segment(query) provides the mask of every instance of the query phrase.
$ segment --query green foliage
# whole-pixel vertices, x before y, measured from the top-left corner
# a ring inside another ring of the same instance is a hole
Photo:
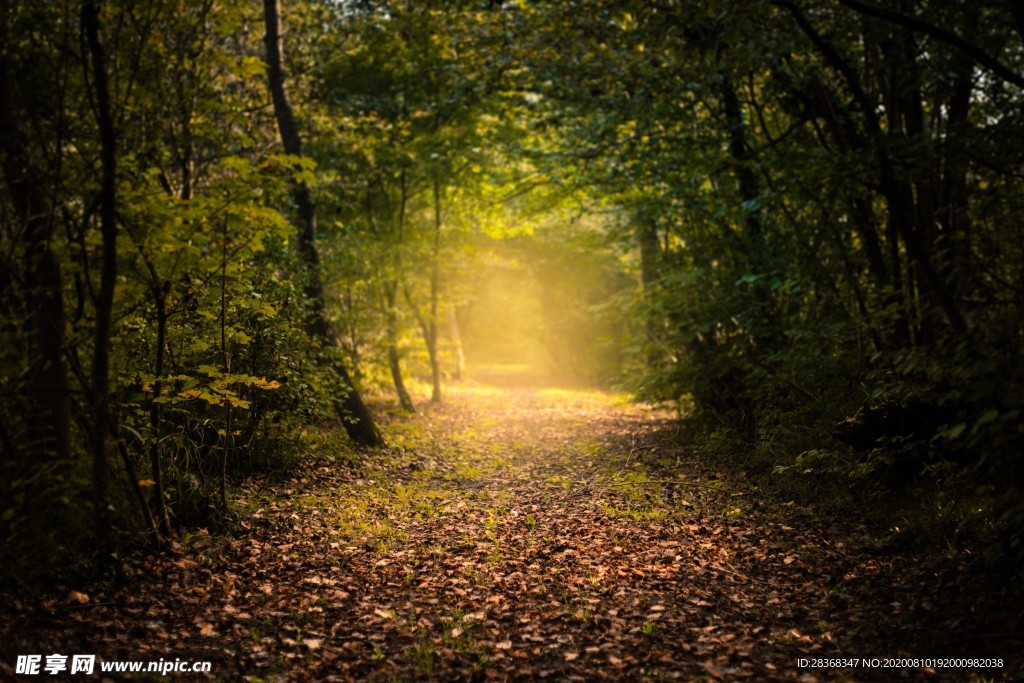
[[[598,186],[623,218],[611,236],[635,261],[644,283],[627,306],[645,322],[646,342],[634,349],[647,368],[636,380],[642,397],[687,403],[709,428],[772,466],[867,482],[874,490],[898,489],[910,482],[955,486],[974,480],[978,505],[1001,524],[1009,544],[1020,546],[1019,532],[1009,522],[1021,516],[1021,458],[1007,446],[1019,438],[1021,379],[1020,221],[1010,215],[1018,180],[1007,170],[1020,160],[1020,146],[986,144],[1019,125],[1017,88],[992,77],[974,78],[974,60],[945,40],[846,10],[824,12],[796,3],[724,2],[646,6],[640,3],[600,2],[570,9],[544,4],[518,14],[526,35],[538,36],[518,53],[537,79],[531,82],[538,128],[557,127],[559,141],[545,152],[552,166],[571,166],[563,176]],[[915,7],[919,21],[949,30],[1017,66],[1020,40],[1004,7]],[[832,439],[833,427],[873,422],[881,432],[858,454]]]
[[[300,427],[322,421],[343,385],[323,361],[341,353],[364,388],[402,387],[402,365],[421,378],[459,375],[464,350],[482,360],[541,359],[575,379],[632,384],[643,398],[685,406],[713,437],[743,449],[764,468],[860,483],[881,497],[916,485],[965,490],[1006,541],[1000,552],[1021,553],[1021,428],[1024,229],[1019,211],[1022,116],[1018,83],[1023,38],[1007,5],[920,4],[914,17],[942,31],[924,31],[814,2],[562,3],[294,3],[286,12],[291,92],[311,159],[280,155],[265,86],[259,7],[237,0],[213,3],[109,1],[98,16],[116,135],[117,278],[111,336],[113,512],[126,536],[152,534],[162,502],[179,525],[210,520],[221,475],[267,465]],[[103,152],[93,68],[80,46],[79,3],[12,6],[0,23],[0,315],[0,444],[3,454],[0,518],[11,575],[20,576],[36,556],[17,561],[34,534],[54,559],[74,551],[58,529],[84,530],[88,483],[85,435],[92,433],[97,288],[105,259],[99,218]],[[289,190],[298,182],[317,194],[322,261],[297,255]],[[310,264],[320,267],[340,348],[323,348],[308,336]],[[1002,71],[942,37],[944,31],[961,37],[1004,65]]]
[[[117,124],[118,279],[113,313],[111,377],[113,490],[110,504],[125,543],[152,533],[147,519],[165,505],[173,527],[211,521],[224,458],[229,473],[270,466],[287,456],[297,428],[320,419],[336,382],[316,360],[330,350],[313,349],[305,332],[304,273],[295,255],[295,231],[281,211],[290,183],[316,181],[313,161],[272,153],[273,121],[263,114],[262,59],[254,55],[261,36],[244,29],[260,18],[249,3],[231,2],[184,6],[176,2],[135,3],[105,2],[100,18]],[[101,257],[97,213],[99,139],[91,107],[95,97],[79,47],[78,4],[50,3],[43,12],[20,6],[5,14],[3,28],[46,38],[30,46],[4,42],[2,119],[37,120],[40,125],[3,139],[4,181],[0,226],[6,273],[2,294],[2,353],[5,392],[0,401],[4,453],[0,513],[4,578],[24,579],[62,565],[85,548],[69,539],[86,539],[92,493],[87,471],[85,434],[90,433],[94,308]],[[38,401],[41,359],[23,322],[36,316],[35,293],[23,285],[39,271],[25,236],[34,228],[34,213],[21,211],[27,183],[37,186],[36,206],[51,222],[41,245],[62,264],[55,277],[64,309],[54,324],[66,339],[61,355],[71,387],[50,389],[71,403],[71,452],[55,454],[55,444],[32,436],[43,427],[18,404]],[[17,67],[26,57],[50,66],[45,77]]]

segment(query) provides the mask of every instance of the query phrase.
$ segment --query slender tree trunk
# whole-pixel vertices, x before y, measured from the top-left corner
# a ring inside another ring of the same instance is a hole
[[[387,352],[389,367],[396,393],[402,409],[408,412],[415,412],[415,406],[404,383],[401,371],[400,359],[397,340],[398,336],[397,305],[397,282],[390,280],[384,284],[385,291]]]
[[[440,276],[440,254],[442,215],[442,189],[439,174],[435,172],[433,183],[434,215],[434,232],[432,249],[430,287],[430,308],[426,340],[432,375],[432,402],[438,403],[442,400],[441,388],[440,365],[438,353],[438,312]]]
[[[153,398],[150,407],[150,420],[153,433],[150,449],[150,460],[153,479],[153,496],[160,534],[170,536],[170,520],[164,500],[164,490],[162,470],[162,404],[157,401],[162,392],[162,377],[164,370],[167,319],[166,298],[158,283],[156,296],[157,304],[157,344]]]
[[[455,304],[448,306],[449,331],[453,346],[453,352],[455,356],[455,365],[454,378],[456,382],[461,382],[464,377],[466,361],[461,339],[460,329]]]
[[[653,369],[658,365],[660,354],[657,353],[655,345],[658,339],[661,322],[652,305],[653,291],[660,276],[660,268],[661,250],[655,221],[648,213],[648,209],[642,209],[636,216],[637,239],[640,247],[641,273],[641,280],[646,302],[651,307],[647,310],[644,322],[647,345],[646,362],[648,369]]]
[[[100,198],[100,224],[102,248],[101,277],[95,303],[94,345],[91,372],[92,463],[94,530],[100,566],[110,564],[113,559],[112,528],[108,507],[109,493],[108,435],[110,422],[110,386],[109,381],[110,331],[117,269],[116,180],[116,135],[113,122],[103,46],[100,39],[99,9],[93,0],[86,0],[82,9],[82,23],[91,57],[95,111],[100,136],[102,177]]]
[[[916,187],[909,181],[898,176],[885,146],[879,141],[879,156],[883,192],[886,197],[892,229],[902,240],[916,276],[916,288],[923,298],[919,324],[925,340],[931,337],[931,323],[930,312],[933,304],[944,313],[948,321],[958,333],[967,333],[967,326],[949,287],[935,262],[934,227],[935,212],[931,202],[932,189],[930,182],[920,182]],[[886,59],[887,86],[884,91],[885,110],[890,134],[901,133],[912,137],[923,133],[923,116],[916,81],[912,35],[905,32],[884,46],[882,52]]]
[[[347,286],[344,293],[345,305],[345,311],[348,313],[343,345],[351,360],[352,377],[357,384],[363,378],[362,357],[360,349],[360,339],[358,325],[355,318],[356,302],[352,286]]]
[[[843,78],[861,109],[861,113],[865,120],[878,165],[881,191],[886,200],[889,225],[887,234],[892,260],[892,282],[898,283],[899,250],[898,239],[902,240],[911,261],[915,265],[932,295],[954,329],[962,335],[968,331],[967,325],[951,293],[931,260],[931,256],[923,246],[912,219],[913,206],[900,184],[889,151],[889,145],[879,121],[876,103],[867,94],[857,73],[829,42],[818,33],[797,5],[789,0],[772,0],[772,4],[786,8],[801,29],[830,64]],[[892,116],[893,91],[888,91],[887,115]],[[886,74],[890,79],[899,76],[890,71]]]
[[[325,314],[325,299],[321,277],[319,256],[316,243],[316,212],[309,186],[302,182],[295,182],[292,188],[292,196],[298,210],[297,220],[299,229],[298,246],[305,268],[305,292],[309,307],[306,318],[307,330],[311,337],[324,344],[332,345],[336,344],[336,336]],[[278,0],[264,0],[265,41],[269,88],[284,149],[288,155],[302,156],[301,139],[287,95],[282,55]],[[331,364],[343,385],[344,396],[335,399],[335,406],[344,427],[352,440],[360,445],[373,446],[383,445],[383,438],[369,410],[358,393],[344,364],[338,359]]]
[[[167,342],[166,338],[168,318],[166,290],[151,254],[143,245],[136,245],[150,277],[150,289],[156,311],[156,349],[152,395],[149,402],[150,426],[152,433],[149,454],[153,485],[151,494],[158,526],[153,527],[154,535],[154,546],[161,547],[163,539],[170,536],[171,526],[168,512],[164,499],[164,489],[162,469],[162,403],[158,400],[162,394]],[[149,510],[147,503],[147,515]]]
[[[154,542],[154,547],[159,547],[160,541],[160,533],[139,481],[136,468],[127,448],[122,440],[117,440],[117,429],[112,429],[112,437],[117,443],[117,447],[127,475],[129,487],[135,497],[146,524],[147,530]]]
[[[733,169],[737,181],[739,196],[745,205],[744,229],[751,265],[759,269],[754,272],[760,273],[764,257],[764,233],[760,208],[757,204],[760,200],[760,184],[755,171],[748,165],[750,150],[747,138],[747,125],[744,120],[742,107],[735,88],[731,81],[723,74],[722,79],[721,92],[729,143],[729,152],[733,159]]]
[[[388,225],[392,228],[393,242],[390,249],[391,273],[385,283],[385,306],[388,362],[393,382],[401,407],[408,412],[415,412],[415,405],[408,392],[402,375],[400,357],[398,350],[399,322],[397,305],[398,279],[402,271],[402,253],[400,248],[405,236],[405,224],[409,194],[406,171],[403,167],[399,180],[399,201],[396,208],[396,214],[390,217]]]
[[[226,220],[224,226],[222,244],[221,285],[220,318],[221,351],[223,360],[223,371],[225,375],[229,375],[231,371],[231,353],[226,344],[227,312],[226,275],[228,244],[228,225]],[[221,510],[227,512],[226,484],[228,460],[232,438],[232,407],[230,402],[225,402],[225,429],[221,460],[219,483],[219,494]]]
[[[957,63],[957,76],[949,96],[943,154],[943,169],[944,173],[938,209],[937,222],[942,238],[940,248],[944,254],[944,267],[954,293],[971,290],[971,256],[972,224],[968,206],[968,169],[967,156],[959,142],[964,139],[970,127],[969,115],[974,84],[973,65],[967,57],[961,54]],[[973,42],[976,36],[980,14],[979,6],[968,3],[963,10],[965,27],[963,33],[966,40]],[[1024,5],[1018,2],[1014,6],[1021,6],[1017,13],[1024,18]]]

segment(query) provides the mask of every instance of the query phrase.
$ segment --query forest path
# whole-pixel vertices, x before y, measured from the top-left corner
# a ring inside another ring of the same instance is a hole
[[[832,657],[952,656],[939,638],[928,653],[904,649],[886,639],[899,629],[901,641],[926,643],[936,627],[936,600],[920,593],[921,572],[910,557],[851,549],[858,530],[850,523],[843,529],[798,506],[762,501],[738,473],[716,472],[688,448],[675,442],[672,416],[631,404],[623,397],[594,391],[506,386],[453,386],[440,406],[425,405],[419,416],[396,418],[386,427],[390,446],[353,467],[327,455],[341,435],[331,432],[309,439],[322,444],[282,481],[264,477],[244,482],[234,503],[244,511],[235,535],[197,533],[183,540],[182,556],[145,559],[125,588],[96,591],[88,604],[68,603],[68,585],[37,603],[8,605],[0,635],[10,652],[96,653],[106,660],[209,659],[217,680],[612,680],[835,680],[840,671],[798,668],[797,658]],[[862,668],[845,670],[851,680],[893,679]],[[900,582],[915,586],[915,598],[908,601]]]
[[[670,439],[677,430],[670,417],[603,392],[516,386],[515,377],[497,377],[504,386],[453,386],[440,406],[424,405],[420,416],[388,425],[388,457],[371,456],[354,474],[324,464],[272,490],[260,483],[247,502],[254,533],[238,550],[249,562],[236,567],[234,607],[262,626],[240,634],[235,626],[240,670],[264,667],[288,679],[431,680],[819,680],[812,670],[796,668],[797,657],[855,655],[834,642],[829,614],[853,606],[843,618],[844,629],[893,609],[885,596],[874,606],[850,605],[839,585],[883,570],[875,560],[854,560],[810,530],[793,527],[755,511],[757,498],[703,467]]]

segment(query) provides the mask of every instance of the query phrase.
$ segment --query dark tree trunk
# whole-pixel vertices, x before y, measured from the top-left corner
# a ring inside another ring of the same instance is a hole
[[[797,5],[789,0],[772,0],[772,4],[785,8],[792,16],[800,28],[847,84],[861,110],[878,165],[881,192],[887,203],[887,231],[891,260],[891,279],[894,284],[899,282],[900,257],[899,252],[899,240],[903,242],[910,260],[916,267],[927,289],[954,329],[960,333],[967,333],[967,325],[953,297],[931,259],[931,255],[922,244],[914,222],[912,193],[908,198],[907,183],[898,179],[889,150],[889,145],[881,126],[873,99],[866,92],[857,73],[829,42],[817,32]],[[885,91],[887,116],[891,122],[898,122],[891,107],[898,106],[897,93],[892,87]],[[892,79],[901,76],[888,70],[883,76]],[[845,5],[854,0],[843,0]]]
[[[933,188],[930,179],[913,184],[896,173],[887,149],[891,145],[883,143],[879,135],[878,157],[880,162],[882,191],[886,198],[891,231],[899,236],[905,247],[913,269],[915,287],[920,293],[923,307],[919,314],[920,341],[928,342],[932,335],[931,306],[935,306],[944,313],[948,321],[957,332],[966,333],[967,325],[935,260]],[[886,42],[882,50],[885,60],[883,100],[888,124],[889,135],[905,135],[912,138],[924,133],[921,97],[917,84],[912,34],[904,32]]]
[[[745,206],[744,228],[751,264],[758,274],[764,257],[764,233],[759,205],[760,197],[760,184],[756,173],[749,163],[750,148],[747,139],[747,125],[744,120],[742,106],[733,85],[724,74],[722,78],[721,92],[729,145],[729,151],[734,163],[733,167],[737,182],[739,195]]]
[[[953,292],[970,291],[972,274],[971,257],[972,226],[968,206],[968,165],[966,152],[958,142],[965,139],[970,126],[969,114],[974,83],[972,62],[961,54],[956,63],[956,79],[949,94],[948,111],[943,149],[943,177],[937,217],[941,240],[939,247],[943,252],[943,266]],[[980,12],[977,6],[968,3],[963,9],[965,26],[964,35],[967,40],[975,40]],[[1020,19],[1024,21],[1024,6],[1017,2],[1015,6]]]
[[[744,243],[747,253],[747,266],[754,275],[766,274],[768,267],[762,212],[760,207],[761,189],[758,176],[750,162],[750,148],[747,136],[747,123],[744,118],[742,106],[735,87],[726,74],[722,74],[721,93],[730,154],[739,197],[743,203],[744,217]],[[763,278],[754,283],[754,294],[759,312],[760,329],[758,335],[764,343],[769,341],[775,331],[772,292]]]
[[[660,277],[660,271],[661,249],[658,237],[656,223],[652,216],[648,215],[647,210],[641,210],[637,215],[636,219],[637,239],[640,247],[641,275],[642,284],[648,304],[651,304],[652,291]],[[646,357],[647,368],[652,369],[657,366],[661,355],[654,348],[658,340],[661,321],[658,315],[652,309],[647,311],[644,323],[648,346]]]
[[[109,381],[110,331],[117,270],[116,179],[116,134],[113,122],[103,46],[100,39],[99,10],[94,1],[86,0],[82,10],[82,23],[91,60],[94,93],[95,114],[100,135],[102,176],[100,196],[100,224],[102,251],[100,285],[96,294],[94,344],[91,372],[92,376],[91,436],[94,530],[100,566],[110,564],[113,559],[112,530],[108,506],[109,492],[108,434],[110,426],[110,388]]]
[[[1004,0],[1004,4],[1009,7],[1013,22],[1014,28],[1023,42],[1024,40],[1024,5],[1018,0]]]
[[[335,345],[336,336],[325,314],[325,299],[321,277],[319,256],[316,243],[316,212],[309,186],[302,182],[295,182],[292,188],[292,196],[297,208],[298,246],[306,271],[304,280],[309,309],[306,319],[307,330],[311,337],[326,345]],[[286,90],[283,64],[280,28],[281,24],[277,0],[264,0],[265,41],[269,88],[284,149],[288,155],[302,156],[301,140]],[[341,421],[351,439],[358,444],[368,446],[383,445],[383,438],[375,423],[372,415],[355,388],[347,369],[339,359],[331,363],[342,383],[344,394],[334,402]]]
[[[29,451],[37,455],[36,463],[54,459],[59,462],[69,462],[71,453],[70,420],[70,396],[66,365],[63,358],[66,330],[61,266],[51,247],[53,232],[53,214],[43,197],[45,185],[38,170],[34,169],[24,142],[29,138],[21,129],[22,111],[16,102],[15,73],[0,52],[0,157],[17,219],[23,224],[28,262],[25,270],[30,319],[27,326],[31,330],[34,354],[29,381],[28,440]],[[6,26],[0,36],[6,36]]]

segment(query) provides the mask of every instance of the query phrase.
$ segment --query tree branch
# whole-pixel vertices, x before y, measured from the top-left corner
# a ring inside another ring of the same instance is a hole
[[[925,34],[957,49],[971,57],[979,64],[1004,81],[1024,90],[1024,76],[1020,75],[976,45],[952,32],[909,15],[883,8],[874,6],[860,0],[837,0],[842,4],[863,15],[881,20],[907,29]]]

